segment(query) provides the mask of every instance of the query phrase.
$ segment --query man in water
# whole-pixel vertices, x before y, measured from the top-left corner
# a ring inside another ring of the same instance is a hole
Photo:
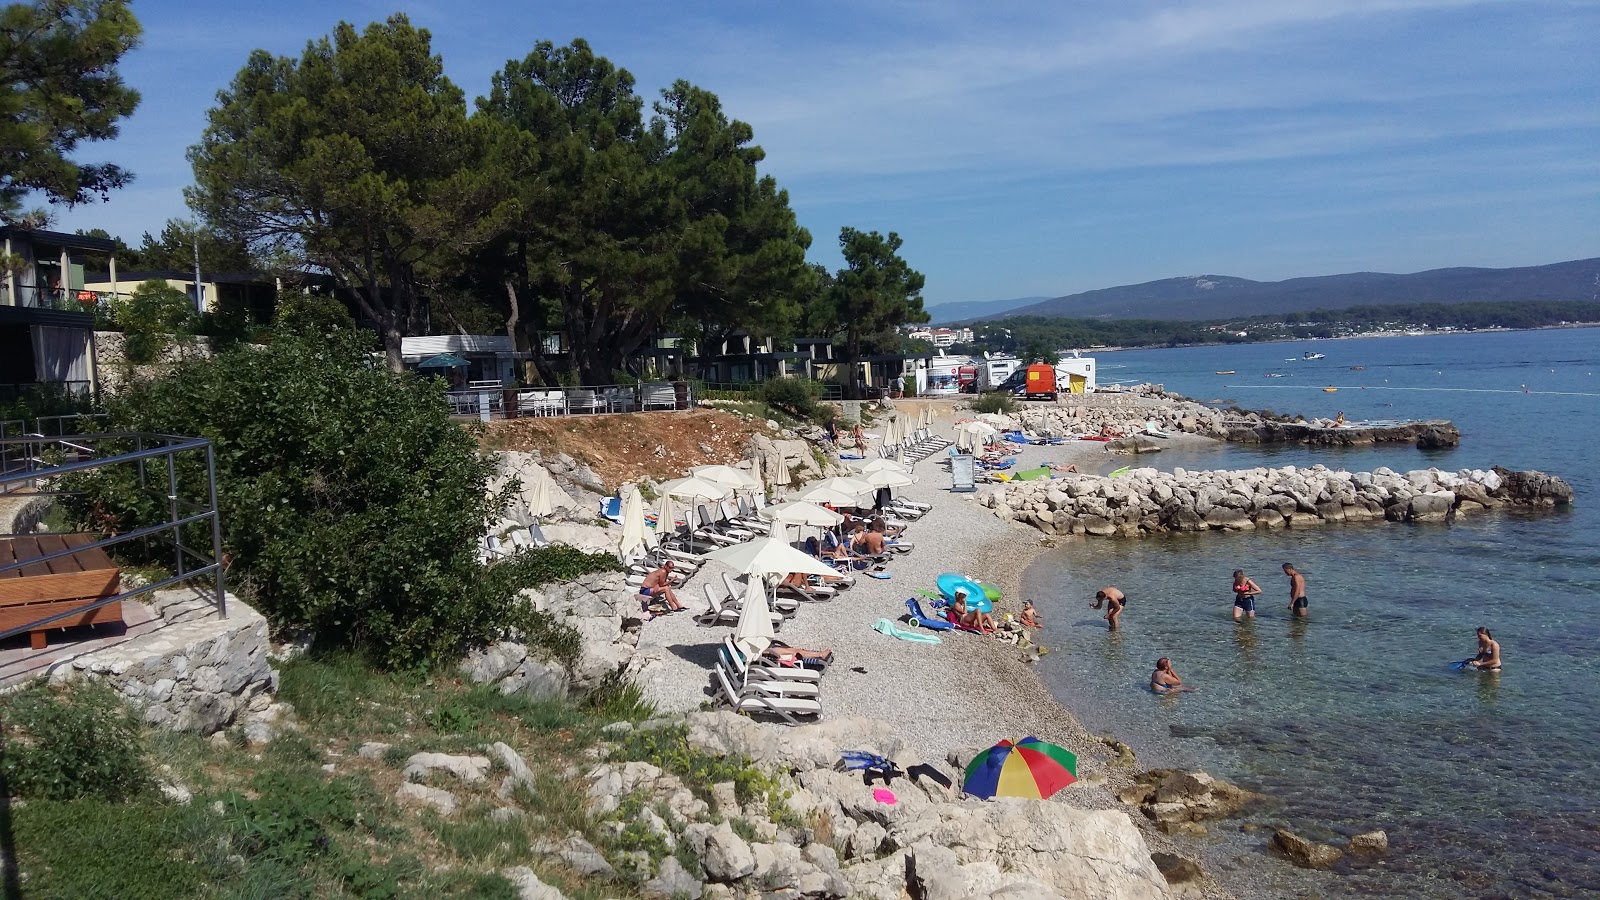
[[[1478,655],[1467,664],[1471,667],[1484,671],[1497,672],[1501,670],[1500,646],[1486,627],[1479,626],[1476,630],[1479,646]]]
[[[1126,604],[1125,594],[1113,586],[1108,586],[1096,592],[1096,598],[1091,604],[1091,608],[1099,610],[1103,602],[1107,610],[1104,618],[1108,622],[1108,630],[1118,630],[1120,623],[1120,616]]]
[[[1156,667],[1152,674],[1150,684],[1151,690],[1157,693],[1193,692],[1195,688],[1184,685],[1180,677],[1175,672],[1169,659],[1163,656],[1156,663]]]
[[[1255,597],[1261,593],[1259,586],[1251,579],[1246,576],[1243,570],[1236,570],[1233,574],[1233,590],[1236,595],[1233,612],[1233,618],[1237,621],[1246,613],[1252,621],[1255,617]]]
[[[1288,608],[1294,616],[1303,617],[1308,616],[1308,602],[1304,577],[1290,563],[1284,563],[1282,567],[1285,574],[1289,577],[1291,597]]]

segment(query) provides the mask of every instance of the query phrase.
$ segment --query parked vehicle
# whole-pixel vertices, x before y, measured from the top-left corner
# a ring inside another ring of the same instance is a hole
[[[1029,399],[1041,399],[1056,400],[1058,395],[1057,372],[1055,366],[1040,363],[1028,366],[1025,372],[1025,379],[1024,398]]]

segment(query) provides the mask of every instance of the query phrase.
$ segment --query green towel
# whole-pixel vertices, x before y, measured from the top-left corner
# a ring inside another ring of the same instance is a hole
[[[886,618],[878,620],[873,629],[886,635],[900,639],[915,642],[937,644],[942,643],[941,639],[936,636],[917,633],[904,630],[896,626],[894,622]]]

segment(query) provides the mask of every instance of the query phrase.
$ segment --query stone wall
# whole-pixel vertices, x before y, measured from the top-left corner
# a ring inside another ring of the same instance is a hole
[[[1548,506],[1571,504],[1574,491],[1560,478],[1537,472],[1514,472],[1503,469],[1444,472],[1437,469],[1411,471],[1402,475],[1382,466],[1372,472],[1331,471],[1320,465],[1305,469],[1293,468],[1190,472],[1178,467],[1168,474],[1149,468],[1136,469],[1115,477],[1070,474],[1049,480],[1011,484],[978,500],[1001,518],[1027,523],[1049,534],[1127,535],[1173,531],[1235,530],[1369,520],[1404,522],[1443,521],[1503,505]]]
[[[146,365],[130,366],[126,358],[126,334],[115,331],[95,331],[94,336],[95,357],[100,390],[114,393],[128,382],[130,374],[135,378],[151,377],[159,374],[174,362],[191,357],[207,357],[213,354],[211,338],[204,336],[187,336],[167,347],[157,362]]]
[[[156,592],[146,600],[164,624],[121,643],[59,661],[47,671],[52,683],[82,678],[100,679],[115,689],[153,725],[176,730],[191,730],[209,734],[233,723],[247,711],[265,709],[277,684],[277,674],[270,668],[268,623],[260,613],[231,595],[227,595],[227,617],[219,617],[209,601],[192,590],[183,588]]]

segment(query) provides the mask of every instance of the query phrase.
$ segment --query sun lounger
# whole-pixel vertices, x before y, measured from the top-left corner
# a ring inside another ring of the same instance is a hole
[[[694,619],[698,624],[711,626],[723,624],[732,625],[736,624],[740,615],[740,609],[734,604],[728,603],[726,598],[717,597],[710,584],[702,585],[708,602],[708,609],[695,615]],[[785,617],[782,613],[774,611],[771,614],[774,631],[780,630]]]
[[[757,693],[786,698],[803,698],[816,699],[820,696],[821,684],[815,680],[803,680],[772,677],[763,667],[751,667],[741,655],[724,653],[719,647],[715,666],[731,683],[741,688],[740,694],[748,695]]]
[[[806,668],[801,666],[786,666],[764,657],[751,660],[739,650],[732,636],[724,636],[720,651],[731,666],[746,666],[751,677],[811,683],[819,683],[824,673],[821,669]]]
[[[802,588],[792,584],[784,583],[777,586],[776,593],[781,597],[792,597],[802,601],[815,602],[823,602],[831,599],[837,594],[833,589],[823,586],[809,586]]]
[[[818,700],[807,698],[772,696],[758,692],[746,694],[735,689],[722,668],[718,666],[713,670],[721,690],[721,697],[734,711],[755,714],[765,714],[778,716],[790,725],[799,725],[802,719],[814,721],[822,717],[822,706]]]
[[[936,631],[945,631],[952,630],[955,626],[947,620],[929,617],[925,612],[916,598],[909,598],[906,602],[909,622],[914,625]]]
[[[745,590],[745,585],[739,584],[730,573],[724,572],[721,577],[728,596],[724,602],[737,610],[742,604],[742,600]],[[770,608],[776,611],[791,615],[798,610],[798,601],[779,597],[768,601]],[[710,588],[708,584],[707,589],[709,597]]]

